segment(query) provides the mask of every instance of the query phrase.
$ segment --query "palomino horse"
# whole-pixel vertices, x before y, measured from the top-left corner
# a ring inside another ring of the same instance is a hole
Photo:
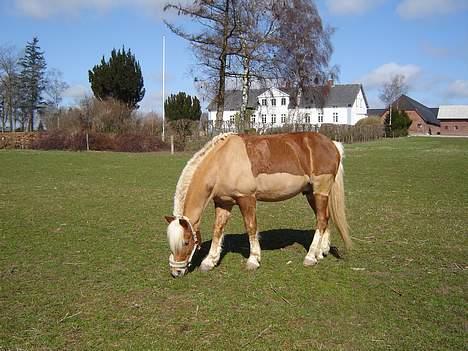
[[[344,150],[342,144],[334,142],[319,133],[298,133],[258,136],[227,133],[214,138],[192,157],[185,167],[178,181],[174,198],[173,216],[165,218],[168,223],[167,234],[171,253],[169,260],[171,274],[175,277],[184,275],[187,271],[194,253],[200,247],[201,237],[199,229],[202,213],[211,199],[214,203],[216,216],[211,247],[209,253],[200,266],[203,271],[211,270],[219,262],[222,248],[223,232],[234,205],[238,205],[242,214],[250,243],[250,255],[247,261],[247,269],[256,269],[260,266],[261,252],[258,236],[256,214],[256,201],[281,201],[291,198],[300,193],[304,193],[316,215],[317,227],[311,244],[304,261],[305,266],[314,265],[330,251],[330,235],[328,224],[330,214],[346,246],[351,245],[345,213],[342,158]]]

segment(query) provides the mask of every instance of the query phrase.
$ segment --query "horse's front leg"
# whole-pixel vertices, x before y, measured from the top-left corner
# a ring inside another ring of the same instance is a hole
[[[249,237],[250,247],[250,254],[249,258],[247,262],[247,269],[252,270],[256,269],[260,266],[261,254],[261,248],[259,243],[258,236],[256,214],[256,201],[255,197],[251,196],[252,197],[246,197],[238,198],[237,202],[240,208],[240,210],[243,216],[245,227]]]
[[[220,259],[222,248],[222,243],[224,235],[224,228],[227,222],[230,217],[233,205],[228,205],[215,202],[215,223],[214,225],[212,241],[209,253],[203,261],[200,267],[201,271],[208,271],[217,265]]]

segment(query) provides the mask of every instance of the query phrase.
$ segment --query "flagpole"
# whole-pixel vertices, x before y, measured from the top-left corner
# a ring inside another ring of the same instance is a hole
[[[165,99],[165,37],[163,34],[163,47],[162,56],[163,54],[162,61],[162,117],[163,121],[162,130],[162,140],[164,143],[165,139],[165,105],[164,107]]]

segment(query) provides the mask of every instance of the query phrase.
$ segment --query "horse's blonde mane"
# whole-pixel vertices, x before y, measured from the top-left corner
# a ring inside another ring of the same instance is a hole
[[[230,136],[235,133],[225,133],[219,135],[215,137],[210,141],[205,144],[203,148],[198,151],[187,163],[182,172],[180,176],[176,187],[176,191],[174,197],[174,205],[173,216],[183,216],[184,206],[187,193],[190,184],[192,179],[193,175],[200,164],[206,156],[213,148],[215,146],[221,142],[226,140]]]

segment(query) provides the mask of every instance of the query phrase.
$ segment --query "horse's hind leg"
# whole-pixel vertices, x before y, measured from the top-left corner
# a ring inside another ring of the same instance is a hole
[[[327,226],[328,226],[328,196],[313,194],[316,209],[317,227],[310,247],[307,255],[304,260],[304,265],[308,266],[316,264],[318,259],[323,259],[322,243],[323,239],[328,240],[328,238],[325,238],[325,234],[328,230]]]
[[[252,270],[256,269],[260,266],[261,254],[261,248],[258,239],[257,225],[256,214],[256,201],[255,197],[243,197],[236,200],[238,204],[241,212],[243,216],[245,227],[249,237],[250,247],[250,254],[249,258],[247,262],[247,269]]]
[[[215,216],[216,216],[214,225],[212,241],[209,253],[203,261],[200,267],[201,271],[209,271],[218,264],[221,255],[222,247],[222,243],[224,235],[224,228],[230,216],[233,205],[227,204],[221,204],[215,202]]]
[[[328,224],[325,230],[325,231],[321,237],[321,242],[320,246],[322,253],[323,254],[318,256],[319,259],[323,258],[323,256],[327,256],[330,250],[330,233]],[[315,215],[317,219],[317,208],[315,202],[315,198],[311,191],[310,192],[305,194],[309,204],[313,210],[315,214]]]
[[[329,239],[328,222],[329,218],[328,207],[328,195],[330,192],[334,179],[332,175],[324,174],[326,175],[317,176],[312,178],[313,188],[313,195],[307,194],[310,205],[315,209],[317,224],[313,240],[308,252],[304,260],[304,265],[308,266],[316,264],[318,259],[323,258],[323,248],[329,250]],[[308,197],[313,196],[313,201]]]

